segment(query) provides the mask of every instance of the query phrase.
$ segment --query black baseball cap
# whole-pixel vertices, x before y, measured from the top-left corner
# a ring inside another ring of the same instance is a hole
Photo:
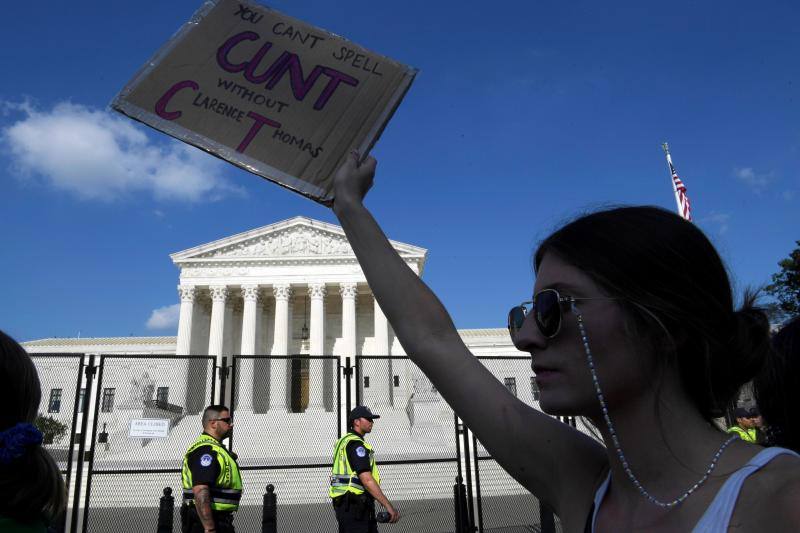
[[[349,413],[348,420],[353,421],[359,418],[365,418],[371,420],[375,419],[380,418],[380,416],[371,412],[369,408],[365,406],[357,406]]]
[[[734,412],[734,417],[737,418],[749,418],[750,414],[748,409],[744,407],[737,407]]]

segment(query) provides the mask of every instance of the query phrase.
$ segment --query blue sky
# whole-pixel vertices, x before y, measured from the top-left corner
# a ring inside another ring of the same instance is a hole
[[[800,11],[796,2],[548,2],[536,1],[471,4],[460,2],[271,2],[273,8],[344,36],[368,48],[420,69],[417,79],[373,152],[379,161],[378,177],[367,203],[391,238],[430,249],[425,276],[461,328],[502,327],[507,308],[529,296],[533,278],[529,260],[534,245],[562,222],[585,210],[609,204],[652,204],[675,208],[661,142],[669,141],[677,170],[687,186],[696,222],[709,235],[726,260],[737,288],[766,283],[800,237],[800,34],[795,30]],[[1,328],[21,340],[58,336],[173,335],[177,327],[168,320],[153,324],[153,311],[176,304],[178,273],[167,254],[300,214],[335,223],[328,209],[108,111],[108,103],[139,67],[199,7],[198,0],[7,3],[0,18],[0,234]]]

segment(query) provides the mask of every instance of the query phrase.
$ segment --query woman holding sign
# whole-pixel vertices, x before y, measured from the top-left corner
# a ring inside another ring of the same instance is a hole
[[[467,350],[443,305],[394,250],[362,201],[372,184],[376,163],[370,156],[360,166],[354,153],[335,176],[335,210],[377,299],[407,353],[502,466],[524,486],[557,512],[566,531],[727,531],[729,525],[743,531],[796,531],[800,521],[800,457],[786,449],[751,446],[722,432],[711,422],[732,402],[741,385],[749,381],[770,356],[767,319],[748,296],[741,310],[734,310],[730,285],[723,263],[705,236],[692,224],[671,213],[652,207],[619,208],[590,214],[571,222],[544,240],[535,254],[536,279],[532,300],[513,307],[508,316],[509,331],[517,348],[532,354],[532,367],[541,391],[540,405],[547,414],[588,417],[603,438],[601,443],[519,401]]]

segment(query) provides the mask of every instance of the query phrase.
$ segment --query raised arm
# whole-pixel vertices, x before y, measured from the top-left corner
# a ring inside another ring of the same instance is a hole
[[[529,490],[559,511],[565,511],[563,499],[591,500],[590,495],[605,463],[603,448],[590,438],[526,405],[509,392],[469,351],[461,339],[448,313],[439,300],[396,252],[372,216],[363,205],[363,199],[372,184],[377,161],[369,156],[360,166],[354,153],[336,174],[334,210],[358,259],[373,292],[407,354],[424,372],[442,395],[504,468]],[[578,494],[582,487],[588,491],[585,498]]]

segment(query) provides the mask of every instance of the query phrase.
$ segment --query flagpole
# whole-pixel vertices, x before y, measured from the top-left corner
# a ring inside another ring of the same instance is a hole
[[[679,215],[683,216],[683,211],[680,200],[679,195],[675,181],[673,178],[673,170],[674,168],[669,150],[668,143],[664,142],[662,145],[662,149],[664,150],[670,173],[670,181],[672,185],[673,191],[677,206],[677,210]]]

